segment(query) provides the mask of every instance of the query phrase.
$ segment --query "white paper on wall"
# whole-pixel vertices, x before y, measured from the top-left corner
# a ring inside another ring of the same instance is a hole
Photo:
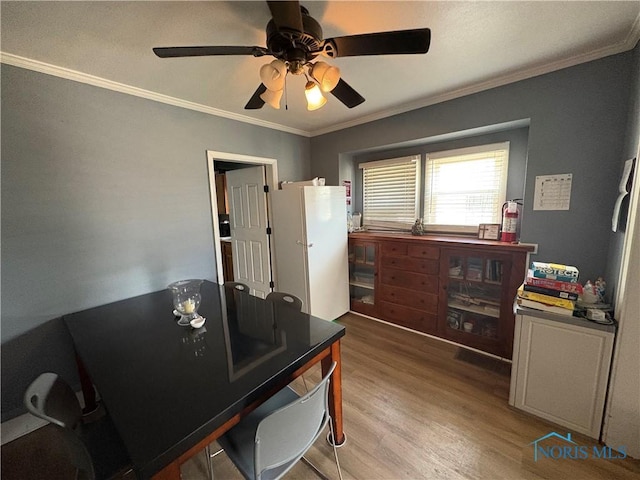
[[[572,176],[571,172],[566,174],[536,176],[534,198],[533,210],[569,210],[571,193]]]

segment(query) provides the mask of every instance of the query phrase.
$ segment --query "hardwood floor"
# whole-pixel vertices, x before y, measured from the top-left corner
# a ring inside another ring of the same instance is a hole
[[[347,442],[338,452],[345,480],[352,479],[640,479],[640,461],[631,459],[557,459],[541,458],[534,462],[532,441],[552,431],[565,435],[568,430],[508,407],[509,372],[504,363],[497,363],[451,345],[348,313],[339,321],[347,327],[347,334],[342,341],[344,420]],[[338,478],[331,450],[324,440],[318,440],[306,456],[331,478]],[[217,479],[240,479],[241,475],[222,453],[213,459],[214,472]],[[200,454],[182,467],[184,480],[207,479],[204,456]],[[307,465],[300,463],[285,477],[291,480],[316,478]],[[2,447],[2,479],[65,478],[50,474],[40,477],[16,476],[5,469],[5,452],[12,444]],[[571,439],[590,450],[597,442],[574,432]],[[308,382],[320,381],[320,370],[318,366],[305,375]],[[29,450],[22,447],[20,455],[30,457]],[[302,382],[298,380],[295,388],[302,388]]]

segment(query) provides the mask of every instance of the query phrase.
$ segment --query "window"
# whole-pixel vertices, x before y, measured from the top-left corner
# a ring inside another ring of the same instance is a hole
[[[425,173],[424,222],[432,230],[467,232],[475,232],[479,223],[500,223],[502,206],[505,200],[509,151],[509,142],[427,154]]]
[[[400,227],[405,228],[413,223],[419,216],[419,203],[420,155],[365,163],[358,165],[363,171],[363,221],[364,225],[379,226]]]

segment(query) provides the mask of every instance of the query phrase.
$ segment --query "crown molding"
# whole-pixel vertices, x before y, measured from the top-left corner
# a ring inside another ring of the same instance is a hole
[[[518,71],[465,87],[400,105],[390,109],[383,110],[346,122],[332,125],[326,128],[313,130],[310,136],[314,137],[356,126],[440,103],[480,92],[531,78],[598,59],[617,54],[633,49],[640,39],[640,14],[639,14],[625,40],[612,45],[568,58]]]
[[[309,137],[310,132],[229,112],[211,107],[128,85],[81,72],[28,58],[0,51],[0,63],[6,64],[94,86],[170,105],[241,122],[294,134]]]
[[[62,67],[0,51],[0,62],[10,65],[135,96],[215,116],[307,137],[315,137],[382,119],[509,84],[620,53],[633,49],[640,39],[640,13],[636,18],[626,38],[621,42],[565,59],[532,67],[437,95],[420,99],[363,116],[353,120],[310,131],[302,130],[230,112],[124,84]]]

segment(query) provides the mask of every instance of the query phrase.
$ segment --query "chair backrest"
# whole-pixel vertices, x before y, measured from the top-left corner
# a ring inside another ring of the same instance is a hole
[[[250,289],[247,285],[240,282],[225,282],[224,285],[226,287],[230,287],[243,292],[250,293]]]
[[[82,427],[82,410],[79,402],[75,394],[69,385],[55,373],[48,372],[42,374],[34,380],[26,390],[24,399],[25,405],[30,413],[55,425],[62,438],[73,465],[81,471],[84,478],[95,479],[95,471],[91,456],[78,432]]]
[[[326,375],[315,388],[303,396],[275,411],[261,421],[256,429],[254,457],[255,478],[261,478],[264,472],[279,467],[285,466],[284,470],[279,474],[283,474],[297,462],[312,445],[324,429],[329,419],[328,402],[328,395],[330,378],[336,366],[335,361]]]
[[[302,306],[302,300],[294,295],[288,293],[280,292],[271,292],[266,296],[266,300],[289,306],[301,312]]]
[[[26,390],[24,401],[28,411],[34,415],[58,426],[63,428],[74,429],[81,423],[82,413],[81,407],[74,392],[66,382],[60,378],[57,374],[48,372],[42,374],[34,380]]]

